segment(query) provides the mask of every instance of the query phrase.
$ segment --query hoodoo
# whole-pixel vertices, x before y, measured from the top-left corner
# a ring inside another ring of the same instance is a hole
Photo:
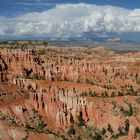
[[[140,88],[140,69],[139,65],[140,61],[140,52],[118,52],[109,50],[102,47],[96,48],[81,47],[77,46],[67,47],[56,47],[49,45],[47,46],[40,42],[40,45],[30,42],[28,47],[23,48],[25,42],[18,42],[18,41],[13,44],[19,47],[18,48],[9,43],[1,44],[0,51],[1,52],[0,59],[0,120],[1,130],[0,137],[1,139],[10,138],[18,140],[28,138],[32,140],[37,138],[42,139],[64,139],[73,140],[79,137],[84,140],[101,139],[118,139],[122,140],[127,139],[134,139],[139,138],[140,125],[139,120],[140,98],[139,100]],[[131,58],[126,61],[126,58]],[[27,41],[26,44],[28,46]]]

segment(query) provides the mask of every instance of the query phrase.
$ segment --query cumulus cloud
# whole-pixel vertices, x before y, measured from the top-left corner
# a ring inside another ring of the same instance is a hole
[[[12,18],[0,18],[0,35],[8,34],[13,35],[34,35],[38,36],[59,37],[67,37],[80,36],[84,33],[89,32],[115,32],[119,33],[128,32],[140,32],[140,9],[128,10],[128,9],[110,6],[100,6],[89,4],[79,3],[81,4],[67,4],[57,5],[53,8],[43,12],[33,12],[22,15]]]

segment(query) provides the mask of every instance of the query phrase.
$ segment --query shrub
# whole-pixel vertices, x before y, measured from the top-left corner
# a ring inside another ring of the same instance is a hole
[[[122,128],[120,127],[118,128],[119,134],[120,135],[124,134],[123,133]]]
[[[128,132],[129,130],[129,128],[130,124],[128,119],[126,119],[125,122],[125,131]]]
[[[124,94],[123,93],[119,91],[118,94],[118,96],[123,96]]]
[[[100,133],[96,132],[95,133],[95,134],[93,138],[95,139],[93,140],[103,140],[102,135]]]
[[[68,132],[69,135],[75,135],[75,131],[73,123],[72,125],[70,125]]]
[[[106,132],[106,129],[104,127],[101,132],[103,136]]]
[[[135,131],[136,133],[140,133],[140,131],[139,127],[136,127]]]
[[[108,124],[108,128],[107,129],[111,134],[114,133],[114,132],[110,124]]]
[[[85,125],[85,121],[84,121],[82,112],[80,112],[78,118],[78,125],[80,126],[84,126]]]

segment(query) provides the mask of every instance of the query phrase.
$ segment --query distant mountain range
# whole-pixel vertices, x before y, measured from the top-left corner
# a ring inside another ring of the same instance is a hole
[[[74,43],[93,42],[97,41],[98,42],[112,42],[116,41],[117,42],[121,42],[140,43],[140,32],[130,32],[124,33],[108,32],[109,33],[101,32],[86,32],[84,33],[83,33],[77,36],[75,35],[72,36],[74,37],[68,37],[64,35],[63,37],[53,37],[45,35],[43,36],[34,35],[33,37],[33,35],[29,35],[28,33],[28,35],[16,36],[4,36],[0,38],[0,41],[13,40],[47,40],[53,42],[61,42]]]

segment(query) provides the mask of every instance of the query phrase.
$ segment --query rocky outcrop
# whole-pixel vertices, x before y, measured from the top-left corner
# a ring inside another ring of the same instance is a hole
[[[91,125],[100,130],[105,129],[106,131],[106,137],[111,139],[114,136],[121,136],[120,132],[127,134],[128,132],[128,139],[134,139],[135,135],[135,128],[140,126],[138,122],[138,119],[132,118],[132,123],[130,123],[129,131],[124,130],[126,117],[130,118],[134,113],[136,117],[140,114],[134,110],[139,110],[139,99],[138,97],[140,92],[139,85],[139,76],[140,68],[135,63],[139,64],[139,59],[135,59],[135,61],[121,61],[117,58],[127,58],[127,55],[121,57],[117,54],[112,55],[113,53],[103,48],[98,49],[75,47],[70,48],[60,47],[46,47],[42,46],[38,47],[29,47],[14,49],[8,45],[7,48],[0,49],[1,53],[0,62],[0,79],[1,85],[5,83],[11,87],[6,87],[10,89],[10,91],[5,92],[1,86],[0,91],[0,105],[1,113],[11,117],[11,118],[15,117],[19,119],[22,126],[23,126],[34,120],[28,117],[32,115],[33,110],[38,112],[50,129],[62,132],[62,128],[65,132],[72,124],[79,124],[79,118],[88,126],[92,126]],[[140,56],[134,53],[131,57],[134,58]],[[16,90],[11,90],[15,86]],[[28,126],[31,130],[33,128]]]

